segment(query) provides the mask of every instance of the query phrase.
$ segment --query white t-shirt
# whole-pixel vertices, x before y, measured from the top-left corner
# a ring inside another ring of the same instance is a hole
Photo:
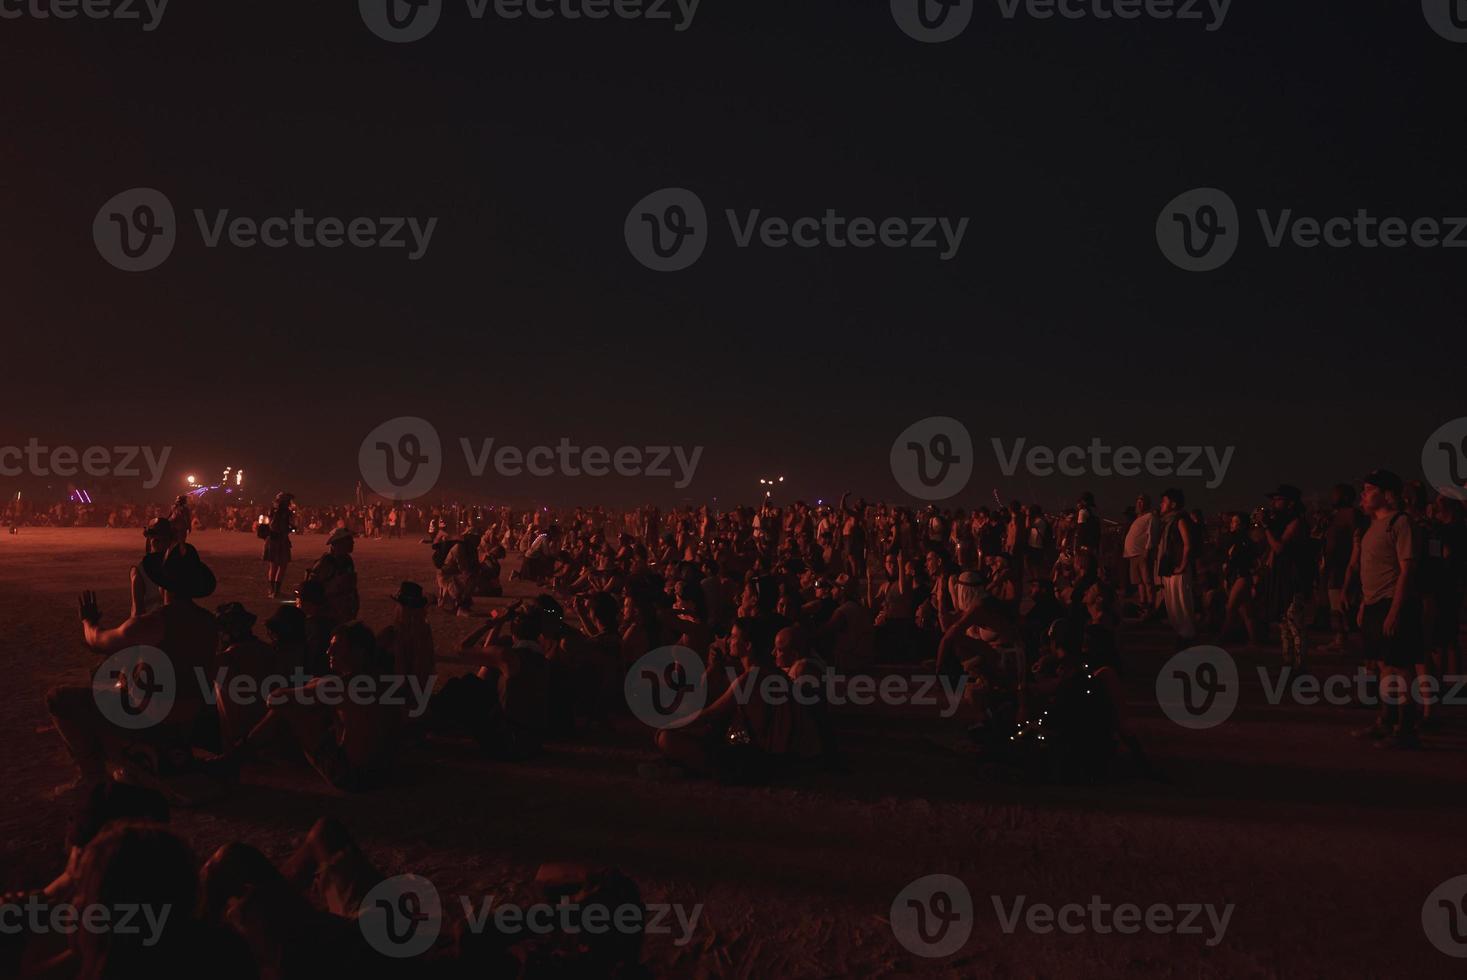
[[[1127,532],[1124,543],[1123,552],[1123,557],[1128,558],[1143,557],[1149,553],[1153,543],[1152,539],[1154,527],[1154,513],[1149,511],[1136,517]]]

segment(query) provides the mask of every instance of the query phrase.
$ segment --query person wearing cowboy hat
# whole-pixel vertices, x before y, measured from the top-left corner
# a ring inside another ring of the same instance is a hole
[[[348,622],[356,619],[360,606],[357,583],[357,574],[351,554],[354,548],[354,534],[349,528],[341,527],[331,532],[327,539],[327,551],[308,571],[307,580],[320,582],[325,591],[326,605],[332,616],[339,622]]]
[[[1297,487],[1281,484],[1269,493],[1270,511],[1262,523],[1267,549],[1269,613],[1279,621],[1284,663],[1297,670],[1302,668],[1307,646],[1307,608],[1313,588],[1314,565],[1311,538],[1304,521],[1302,494]]]
[[[251,678],[255,690],[259,690],[262,683],[268,677],[282,673],[277,650],[254,635],[253,630],[257,617],[237,601],[217,606],[216,615],[220,630],[218,666],[224,669],[215,673],[213,691],[219,718],[221,745],[228,746],[248,734],[251,728],[265,715],[265,706],[259,697],[237,702],[228,697],[235,677],[243,676]]]
[[[275,496],[270,514],[267,519],[262,560],[268,564],[267,575],[268,587],[267,598],[278,599],[292,551],[290,536],[296,529],[293,523],[292,514],[293,494],[282,491]]]
[[[131,617],[112,629],[101,626],[102,614],[94,590],[81,593],[78,602],[85,646],[102,657],[139,647],[152,649],[139,655],[137,663],[120,676],[137,677],[139,668],[147,670],[156,686],[140,689],[145,699],[172,699],[163,723],[125,732],[105,715],[93,686],[57,686],[47,692],[46,704],[61,737],[80,772],[77,783],[104,778],[109,762],[119,762],[128,746],[143,743],[155,749],[186,756],[195,721],[207,706],[194,678],[196,670],[209,672],[217,647],[219,629],[215,616],[194,601],[213,594],[217,580],[192,546],[177,543],[165,551],[147,555],[141,570],[160,587],[163,604],[157,609]],[[159,669],[164,666],[171,668],[172,682]],[[134,703],[132,693],[123,692]]]
[[[405,677],[418,677],[427,691],[435,672],[436,658],[433,634],[427,619],[428,599],[421,585],[410,581],[403,581],[395,595],[390,596],[397,607],[394,623],[380,631],[377,638],[378,647],[392,658],[395,673]]]
[[[141,561],[130,569],[131,614],[133,618],[161,607],[162,599],[159,587],[143,570]],[[164,518],[155,518],[144,528],[145,556],[166,551],[174,542],[174,532],[172,524]]]

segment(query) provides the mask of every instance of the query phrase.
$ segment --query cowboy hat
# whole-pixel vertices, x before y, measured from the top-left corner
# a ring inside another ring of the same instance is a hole
[[[174,528],[171,522],[166,518],[158,517],[149,522],[143,532],[145,538],[172,538],[174,534]]]
[[[407,608],[422,608],[426,606],[428,601],[420,584],[409,581],[402,581],[398,593],[389,597],[394,601]]]
[[[174,595],[192,599],[207,597],[213,593],[217,584],[214,574],[200,559],[197,551],[192,545],[178,544],[170,547],[166,552],[147,555],[143,560],[142,567],[147,576],[161,589]]]

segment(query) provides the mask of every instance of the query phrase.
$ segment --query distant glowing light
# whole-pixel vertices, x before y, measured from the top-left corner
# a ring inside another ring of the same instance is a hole
[[[185,478],[188,485],[193,486],[196,484],[196,477],[193,475],[189,475]]]

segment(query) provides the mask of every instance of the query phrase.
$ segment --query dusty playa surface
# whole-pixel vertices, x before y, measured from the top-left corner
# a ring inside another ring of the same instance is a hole
[[[281,861],[320,815],[343,819],[384,872],[426,875],[456,915],[460,899],[531,902],[535,870],[544,862],[572,861],[617,867],[638,883],[646,901],[702,908],[689,933],[649,936],[645,958],[657,975],[722,977],[937,976],[1444,976],[1457,964],[1432,947],[1422,926],[1422,904],[1439,883],[1467,872],[1462,820],[1467,797],[1467,718],[1449,710],[1446,731],[1418,753],[1381,753],[1348,735],[1370,717],[1362,708],[1269,705],[1254,668],[1275,665],[1267,655],[1239,654],[1244,698],[1231,720],[1216,729],[1189,732],[1168,720],[1157,705],[1153,682],[1172,647],[1161,633],[1131,632],[1123,637],[1128,699],[1142,739],[1172,782],[1125,778],[1099,787],[1032,787],[984,780],[971,756],[955,750],[962,724],[936,718],[933,708],[845,707],[835,716],[850,770],[759,789],[641,779],[636,764],[652,758],[651,733],[630,720],[599,740],[558,743],[532,765],[486,762],[469,744],[431,743],[408,749],[391,786],[359,797],[336,794],[303,766],[250,767],[229,797],[206,808],[176,811],[172,822],[203,858],[222,843],[243,839]],[[55,683],[85,683],[96,660],[80,643],[75,594],[96,588],[107,625],[126,615],[127,569],[142,548],[138,531],[28,528],[0,539],[0,623],[4,623],[0,887],[38,884],[58,870],[74,795],[52,796],[72,771],[44,708],[44,691]],[[935,873],[960,878],[973,897],[972,932],[962,949],[943,959],[919,958],[897,943],[889,922],[893,903],[910,882]],[[377,628],[388,623],[398,581],[433,582],[428,548],[414,540],[358,542],[364,619]],[[192,537],[220,580],[210,604],[239,600],[264,618],[264,572],[254,537],[212,530]],[[1199,910],[1194,930],[1123,933],[1093,906],[1177,907],[1231,908],[1222,931]],[[445,675],[471,667],[448,652],[481,621],[435,613],[431,619]],[[1031,929],[1033,906],[1068,906],[1075,931]],[[322,539],[297,539],[294,585]],[[1350,672],[1354,664],[1331,659],[1315,672]]]

